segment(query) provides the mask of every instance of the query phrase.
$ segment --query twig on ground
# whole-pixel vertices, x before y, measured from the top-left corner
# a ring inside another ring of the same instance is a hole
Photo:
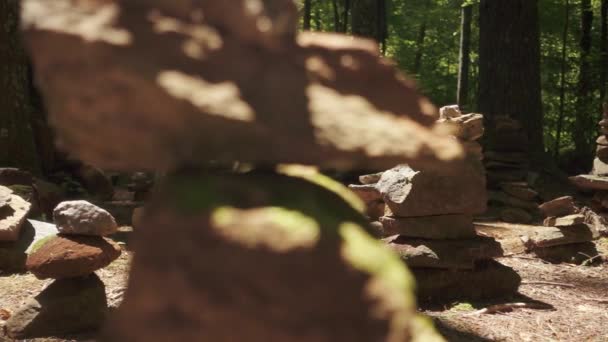
[[[523,308],[544,310],[553,308],[550,305],[541,303],[530,303],[520,302],[518,303],[510,303],[493,305],[483,309],[475,311],[471,313],[466,314],[465,316],[469,316],[485,314],[493,314],[503,312],[509,312],[515,309],[523,309]]]
[[[608,298],[594,298],[583,296],[581,297],[585,300],[597,302],[603,304],[608,304]]]
[[[571,284],[563,283],[552,282],[544,281],[523,281],[522,280],[521,285],[549,285],[563,287],[571,288],[575,288],[576,286]]]

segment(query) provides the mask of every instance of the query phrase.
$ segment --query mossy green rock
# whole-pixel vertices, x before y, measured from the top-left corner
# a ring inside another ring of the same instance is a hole
[[[104,341],[196,340],[227,341],[380,341],[400,342],[412,340],[415,312],[412,277],[398,257],[367,234],[367,224],[359,212],[335,193],[305,180],[274,174],[217,175],[190,173],[170,176],[146,209],[142,224],[147,228],[137,232],[133,265],[130,282],[123,305],[108,327]]]

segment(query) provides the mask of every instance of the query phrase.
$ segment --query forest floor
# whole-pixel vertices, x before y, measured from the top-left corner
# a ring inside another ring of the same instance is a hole
[[[590,266],[579,266],[567,264],[550,264],[528,254],[519,254],[499,259],[499,261],[515,269],[523,279],[519,297],[501,299],[491,302],[455,303],[446,306],[421,308],[421,312],[433,318],[438,328],[448,341],[532,341],[536,342],[551,341],[608,341],[608,263],[604,262]],[[0,275],[0,309],[14,309],[28,298],[37,293],[51,281],[39,280],[30,274]],[[105,268],[96,272],[105,283],[109,305],[114,309],[119,306],[126,287],[129,266],[132,254],[125,250],[121,257]],[[533,308],[516,308],[509,312],[492,314],[480,313],[479,310],[499,304],[520,302],[534,303]],[[58,338],[48,338],[28,340],[33,342],[84,341],[96,341],[93,333],[77,336]],[[608,259],[608,239],[603,239],[597,243],[599,251]],[[0,334],[0,342],[11,342]]]

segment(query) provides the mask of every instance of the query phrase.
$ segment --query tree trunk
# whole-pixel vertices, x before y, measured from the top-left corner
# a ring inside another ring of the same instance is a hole
[[[459,60],[459,68],[457,90],[457,102],[461,109],[466,108],[468,103],[469,74],[470,60],[470,41],[471,31],[472,5],[462,7],[460,47]]]
[[[485,115],[489,132],[486,142],[493,146],[492,134],[496,117],[502,115],[511,117],[521,122],[528,136],[530,142],[529,151],[535,155],[544,153],[542,114],[540,66],[540,39],[538,2],[534,0],[481,0],[479,22],[480,37],[479,48],[479,77],[478,110]]]
[[[608,0],[602,0],[601,5],[601,29],[600,56],[601,54],[600,63],[600,97],[602,104],[606,99],[606,93],[608,73],[608,8]]]
[[[416,42],[416,51],[412,68],[412,74],[418,75],[420,71],[422,63],[422,59],[424,50],[424,41],[426,36],[427,28],[427,20],[425,16],[418,32],[418,36]],[[430,0],[425,1],[425,9],[428,9],[430,5]]]
[[[578,82],[577,97],[576,119],[574,123],[573,139],[575,144],[575,149],[576,155],[581,156],[586,160],[590,160],[593,153],[593,144],[589,136],[589,132],[595,129],[596,122],[594,114],[595,110],[591,108],[592,98],[592,79],[590,59],[592,38],[591,33],[593,17],[593,10],[591,4],[591,0],[581,0],[581,26],[580,49],[580,69]]]
[[[306,30],[310,30],[311,28],[312,7],[312,0],[304,0],[304,8],[303,25],[303,29]]]
[[[377,25],[376,38],[381,46],[381,50],[384,55],[386,52],[386,41],[388,37],[388,30],[386,0],[377,0],[377,19],[376,23]]]
[[[560,100],[559,115],[557,125],[554,149],[554,156],[556,160],[559,155],[561,137],[565,112],[565,82],[567,63],[567,42],[569,27],[570,9],[570,5],[569,0],[565,0],[565,21],[562,39],[561,73],[560,78]]]
[[[346,33],[348,32],[348,28],[349,20],[351,9],[351,1],[349,0],[344,0],[344,9],[342,17],[343,17],[343,23],[342,31],[340,32]]]
[[[336,32],[340,32],[342,27],[341,22],[337,0],[332,0],[332,5],[334,21],[334,31]]]
[[[0,6],[0,63],[0,166],[12,166],[21,168],[39,174],[40,168],[36,151],[31,123],[32,110],[27,57],[21,43],[19,27],[19,20],[20,12],[19,8],[20,0],[2,0]]]
[[[352,3],[351,17],[352,23],[351,21],[352,34],[360,36],[375,39],[379,38],[378,23],[378,9],[377,0],[353,0]]]
[[[321,15],[321,9],[317,6],[315,9],[315,26],[317,31],[323,31]]]

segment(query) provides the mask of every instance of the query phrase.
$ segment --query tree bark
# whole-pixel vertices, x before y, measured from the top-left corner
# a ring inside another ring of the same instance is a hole
[[[0,166],[14,166],[30,171],[36,174],[40,173],[40,168],[35,146],[31,120],[32,110],[27,56],[22,46],[19,24],[20,12],[19,8],[20,0],[2,0],[0,6],[0,63]]]
[[[461,14],[462,15],[461,22],[460,52],[459,55],[459,68],[457,90],[457,102],[461,109],[467,108],[468,100],[469,77],[470,57],[470,42],[471,30],[472,6],[470,5],[461,8]]]
[[[565,112],[565,82],[567,63],[567,40],[569,28],[570,9],[570,5],[569,0],[565,0],[565,21],[562,39],[561,73],[560,76],[560,100],[559,115],[557,125],[555,142],[554,149],[554,154],[555,160],[559,155],[560,145],[561,141],[561,137]]]
[[[606,99],[606,93],[608,74],[608,0],[602,0],[601,5],[601,33],[600,52],[601,56],[600,61],[600,97],[602,104]]]
[[[304,0],[304,8],[303,25],[303,29],[306,30],[310,30],[311,28],[312,8],[312,0]]]
[[[378,9],[377,0],[352,0],[351,21],[352,33],[359,36],[375,39],[377,40],[379,36],[378,25]]]
[[[332,0],[332,5],[334,21],[334,31],[336,32],[340,32],[342,27],[341,22],[337,0]]]
[[[521,122],[528,136],[530,142],[529,151],[534,154],[544,153],[542,114],[540,66],[540,38],[538,2],[534,0],[481,0],[479,22],[480,37],[479,48],[479,77],[478,110],[486,116],[488,130],[487,141],[491,148],[493,142],[492,135],[496,116],[507,115]]]
[[[589,137],[589,132],[594,129],[596,124],[594,115],[591,114],[595,111],[591,108],[592,98],[591,100],[592,90],[592,79],[590,58],[592,40],[591,33],[593,18],[593,10],[591,4],[591,0],[581,0],[581,26],[580,49],[580,69],[578,82],[577,97],[576,119],[574,123],[574,130],[573,138],[575,146],[575,151],[578,156],[582,156],[585,160],[590,159],[593,154],[593,144]]]
[[[351,1],[349,0],[344,0],[344,8],[342,17],[343,17],[343,23],[342,31],[340,32],[346,33],[348,32],[349,18],[351,10]]]
[[[422,22],[418,32],[418,36],[416,42],[416,51],[413,64],[412,69],[413,74],[418,75],[420,71],[422,64],[422,60],[424,49],[424,43],[426,35],[427,29],[427,21],[426,16]],[[429,8],[430,4],[430,0],[425,1],[425,10]]]
[[[385,54],[386,52],[386,41],[388,37],[388,30],[386,0],[377,0],[377,21],[376,19],[377,27],[377,36],[376,38],[380,45],[382,53]]]

